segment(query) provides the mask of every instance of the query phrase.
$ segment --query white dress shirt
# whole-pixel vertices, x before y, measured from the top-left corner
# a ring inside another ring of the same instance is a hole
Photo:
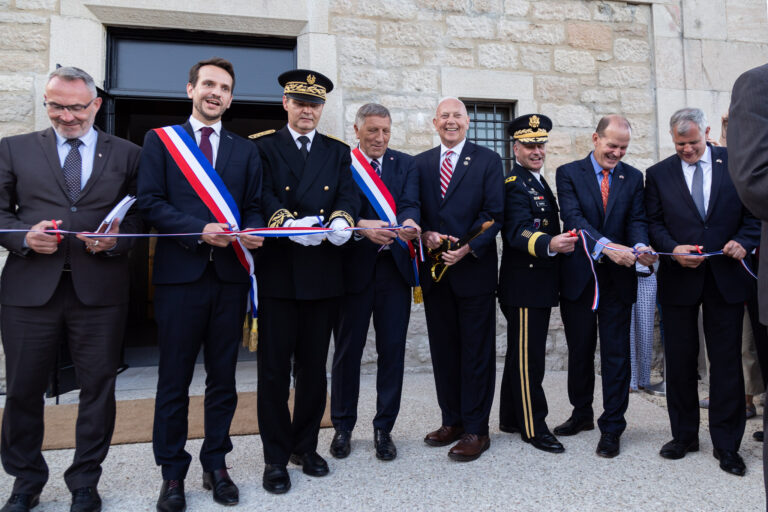
[[[199,147],[202,135],[201,130],[204,126],[208,126],[214,130],[209,137],[212,149],[212,165],[215,166],[217,156],[222,126],[221,120],[210,126],[203,123],[190,115],[189,122],[193,129],[196,142]]]
[[[309,142],[307,144],[307,151],[311,151],[311,146],[316,132],[315,128],[310,132],[306,134],[299,133],[292,129],[288,123],[287,127],[297,147],[297,149],[301,149],[301,142],[297,140],[300,136],[304,135],[309,138]]]
[[[455,146],[451,148],[446,147],[445,145],[441,143],[440,166],[442,166],[443,161],[445,158],[446,154],[449,150],[454,152],[453,153],[450,158],[451,160],[452,168],[455,172],[457,162],[461,153],[466,142],[466,138],[459,143]]]
[[[98,134],[92,126],[89,131],[79,139],[82,143],[78,149],[80,153],[82,165],[81,172],[81,191],[90,177],[92,172],[97,142],[98,138]],[[67,143],[67,139],[55,132],[57,144],[57,150],[61,166],[63,168],[66,157],[73,147]]]
[[[706,212],[708,210],[712,181],[712,162],[711,149],[708,145],[700,160],[703,173],[703,184],[704,206]],[[681,163],[682,169],[688,190],[692,193],[692,183],[693,177],[696,167],[696,163],[690,164],[687,163],[681,159]]]

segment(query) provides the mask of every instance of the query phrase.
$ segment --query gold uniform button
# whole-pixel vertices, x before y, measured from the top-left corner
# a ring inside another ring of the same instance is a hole
[[[319,212],[320,214],[324,214],[324,209],[320,209]]]
[[[286,186],[285,189],[285,191],[290,191],[290,186]]]
[[[533,264],[529,264],[529,268],[533,268]]]
[[[326,191],[330,190],[329,189],[329,186],[325,185],[327,186],[324,186],[323,190]]]
[[[293,213],[294,216],[297,216],[298,214],[295,210]]]

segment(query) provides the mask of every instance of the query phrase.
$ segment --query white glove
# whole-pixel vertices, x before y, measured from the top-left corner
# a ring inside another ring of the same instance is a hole
[[[290,219],[284,223],[284,227],[311,227],[317,225],[321,225],[324,218],[323,216],[308,216],[300,219]],[[317,233],[319,234],[289,236],[289,239],[296,243],[305,246],[315,246],[320,244],[325,237],[325,233]]]
[[[348,223],[345,219],[338,217],[332,221],[329,227],[335,231],[328,232],[327,237],[330,242],[337,246],[339,246],[347,242],[351,238],[353,231],[344,228],[350,227]]]

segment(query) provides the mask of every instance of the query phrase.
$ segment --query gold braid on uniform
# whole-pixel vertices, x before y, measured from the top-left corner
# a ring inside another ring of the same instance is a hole
[[[351,215],[344,211],[340,210],[335,210],[337,211],[332,212],[328,220],[328,226],[336,218],[340,217],[347,221],[350,227],[354,227],[355,223]]]
[[[269,228],[277,227],[281,227],[287,220],[295,218],[288,209],[283,208],[278,210],[273,214],[269,220],[268,225]]]
[[[538,231],[534,233],[530,237],[528,241],[528,251],[531,255],[535,257],[537,256],[535,250],[535,244],[538,238],[545,234],[544,233],[540,231]]]
[[[247,137],[250,139],[256,139],[266,135],[270,135],[276,131],[273,129],[252,134]]]

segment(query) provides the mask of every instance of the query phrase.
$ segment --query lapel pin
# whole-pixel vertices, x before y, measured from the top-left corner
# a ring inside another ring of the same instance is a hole
[[[98,156],[99,158],[102,157],[102,153],[98,153]]]
[[[619,177],[618,175],[619,179],[624,179],[624,175],[619,175]]]
[[[463,163],[466,167],[467,166],[469,165],[469,162],[465,160]]]
[[[390,160],[394,160],[394,157],[392,156],[390,156]]]
[[[716,161],[717,163],[721,163],[721,164],[723,163],[722,159],[717,159]]]
[[[465,160],[469,161],[467,160],[471,160],[471,157],[470,156],[466,156],[465,159]]]

